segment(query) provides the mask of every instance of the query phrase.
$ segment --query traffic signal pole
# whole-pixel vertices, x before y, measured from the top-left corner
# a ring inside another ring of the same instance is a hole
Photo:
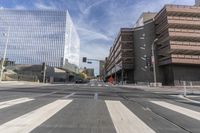
[[[46,63],[43,63],[44,67],[43,65],[44,68],[43,69],[43,83],[45,83],[46,75]]]

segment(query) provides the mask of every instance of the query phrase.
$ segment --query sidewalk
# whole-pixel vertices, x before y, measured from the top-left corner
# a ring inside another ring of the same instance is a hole
[[[50,84],[45,84],[36,82],[32,82],[20,81],[4,81],[0,82],[0,89],[14,87],[32,87],[43,86],[52,85]]]
[[[161,92],[166,93],[178,93],[183,94],[184,92],[184,86],[166,86],[158,87],[142,86],[133,85],[129,84],[131,85],[119,85],[117,86],[122,87],[136,89],[140,89],[145,91],[156,92],[154,93],[158,92],[159,94],[159,92],[163,93]],[[186,90],[188,94],[200,95],[200,86],[186,86]]]

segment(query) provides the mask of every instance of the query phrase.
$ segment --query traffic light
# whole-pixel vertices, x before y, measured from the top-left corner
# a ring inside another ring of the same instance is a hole
[[[44,61],[42,64],[42,71],[44,71],[45,67],[45,66],[46,65]]]
[[[44,61],[42,64],[41,75],[43,75],[45,70],[46,64]]]
[[[83,57],[82,62],[87,62],[87,58],[85,57]]]

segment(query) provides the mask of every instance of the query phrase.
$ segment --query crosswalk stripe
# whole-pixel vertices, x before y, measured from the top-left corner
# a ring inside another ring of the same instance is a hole
[[[66,99],[76,94],[75,92],[72,93],[62,98]]]
[[[109,112],[114,125],[117,132],[118,133],[154,133],[156,132],[149,127],[133,113],[125,106],[119,101],[111,101],[107,100],[105,101]]]
[[[12,100],[1,102],[0,103],[0,109],[1,109],[15,105],[22,103],[23,103],[34,100],[34,99],[29,98],[25,97],[24,98],[20,98]]]
[[[40,108],[26,114],[1,125],[0,126],[0,132],[3,133],[27,133],[31,131],[35,128],[40,125],[51,117],[67,105],[73,101],[71,100],[57,100]]]
[[[95,86],[95,84],[91,84],[91,86]]]
[[[98,87],[103,86],[100,84],[98,84]]]
[[[182,107],[172,104],[162,101],[150,101],[153,103],[163,107],[174,111],[182,114],[197,120],[200,120],[200,112],[195,111]]]
[[[54,92],[42,94],[35,96],[36,97],[41,97],[51,95],[57,93],[57,91],[54,91]]]
[[[95,93],[94,95],[94,99],[97,100],[98,100],[98,93]]]

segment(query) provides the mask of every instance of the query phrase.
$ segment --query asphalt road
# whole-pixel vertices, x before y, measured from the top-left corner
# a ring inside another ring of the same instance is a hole
[[[72,85],[58,85],[34,87],[14,87],[0,88],[0,133],[29,133],[27,132],[36,133],[200,133],[200,104],[166,94],[158,93],[153,93],[137,89],[121,88],[105,84],[102,82],[92,81],[88,84]]]

